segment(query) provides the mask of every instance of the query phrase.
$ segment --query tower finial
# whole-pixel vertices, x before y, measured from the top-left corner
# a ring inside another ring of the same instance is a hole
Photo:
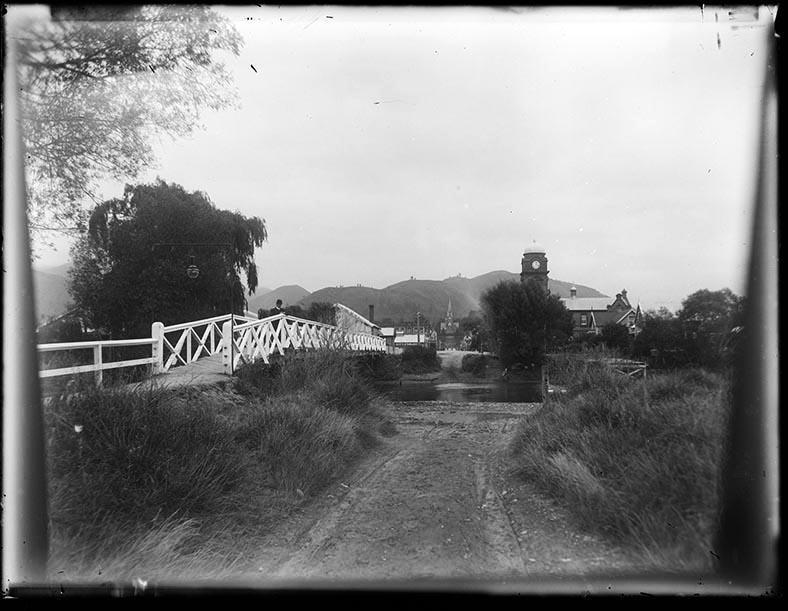
[[[534,253],[545,254],[545,250],[542,245],[535,240],[533,240],[532,243],[527,246],[524,250],[524,254],[529,254]]]

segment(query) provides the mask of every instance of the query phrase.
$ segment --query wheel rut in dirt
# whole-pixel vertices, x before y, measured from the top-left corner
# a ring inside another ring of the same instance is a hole
[[[274,579],[362,580],[467,577],[496,579],[571,572],[581,573],[607,566],[606,561],[621,564],[623,556],[599,540],[577,533],[557,507],[520,482],[515,486],[506,471],[503,453],[516,419],[538,408],[532,404],[434,404],[426,402],[397,404],[391,408],[400,434],[392,437],[345,482],[339,483],[293,524],[283,526],[271,539],[271,546],[261,554],[259,574]]]

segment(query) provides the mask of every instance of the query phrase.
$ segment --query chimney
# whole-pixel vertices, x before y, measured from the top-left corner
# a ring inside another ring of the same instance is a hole
[[[570,298],[572,299],[576,298],[576,296],[577,290],[575,286],[572,286],[570,289]]]
[[[627,297],[627,293],[626,289],[622,289],[621,294],[622,298],[625,303],[629,304]]]
[[[367,307],[369,307],[369,316],[368,318],[370,322],[374,322],[374,306],[375,305],[371,304]]]

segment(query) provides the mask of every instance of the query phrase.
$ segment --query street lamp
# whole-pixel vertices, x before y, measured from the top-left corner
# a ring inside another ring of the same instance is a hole
[[[205,248],[214,249],[218,248],[230,250],[234,247],[230,242],[162,242],[160,243],[154,243],[151,248],[155,251],[158,248],[170,248],[171,251],[179,247],[188,248],[192,253],[197,248]],[[192,280],[196,279],[200,273],[200,269],[194,262],[194,256],[190,254],[190,263],[186,270],[186,276]],[[233,291],[235,287],[231,284],[230,291],[230,314],[234,315],[233,309],[234,305]]]
[[[421,346],[419,345],[421,344],[420,337],[420,316],[421,316],[420,312],[417,312],[417,345]]]
[[[198,266],[194,264],[194,256],[190,256],[190,265],[187,267],[186,272],[187,277],[191,279],[196,279],[199,275],[200,271]]]
[[[169,247],[171,250],[177,247],[187,247],[193,252],[195,247],[210,248],[221,248],[231,250],[234,246],[228,242],[167,242],[165,243],[155,243],[151,246],[154,251],[158,248]],[[233,292],[235,288],[235,283],[230,284],[230,316],[231,332],[229,340],[230,342],[230,364],[232,373],[233,353],[232,331],[234,323],[234,297]],[[198,266],[194,264],[194,256],[191,256],[189,265],[186,270],[187,277],[192,280],[196,279],[199,275],[200,271]],[[193,300],[196,308],[196,296],[193,291]]]

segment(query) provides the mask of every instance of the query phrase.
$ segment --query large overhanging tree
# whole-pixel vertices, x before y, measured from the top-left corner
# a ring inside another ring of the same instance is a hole
[[[151,323],[157,321],[169,325],[233,312],[242,313],[245,299],[241,276],[243,272],[250,295],[258,284],[254,252],[268,238],[264,220],[217,208],[204,193],[188,193],[180,186],[159,181],[153,185],[127,186],[123,198],[106,201],[95,208],[89,220],[89,231],[71,248],[74,265],[70,273],[70,291],[75,302],[91,326],[109,336],[122,337],[149,336]],[[199,269],[198,277],[188,277],[187,270],[191,264]]]
[[[33,231],[44,228],[84,227],[89,207],[98,201],[93,192],[101,179],[131,181],[155,162],[153,135],[184,136],[200,125],[201,112],[206,108],[219,109],[234,104],[236,97],[228,70],[220,60],[222,52],[238,55],[242,38],[228,21],[206,6],[109,6],[51,8],[52,19],[31,21],[14,33],[17,44],[30,205],[29,214]]]

